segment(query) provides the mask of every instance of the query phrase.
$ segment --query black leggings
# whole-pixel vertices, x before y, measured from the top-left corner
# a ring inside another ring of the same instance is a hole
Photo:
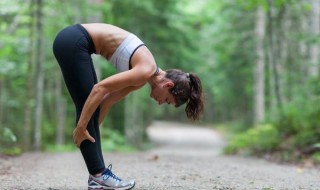
[[[53,52],[60,66],[64,79],[66,85],[74,103],[76,110],[76,123],[77,123],[86,100],[90,93],[93,86],[97,83],[97,79],[93,64],[91,57],[91,53],[95,53],[95,48],[92,39],[86,30],[79,24],[68,27],[59,32],[55,40],[53,46]],[[95,139],[95,143],[93,143],[88,140],[83,141],[80,146],[80,149],[90,174],[96,174],[105,170],[105,166],[102,153],[99,126],[98,120],[99,116],[99,107],[94,113],[88,124],[87,129],[91,136]]]

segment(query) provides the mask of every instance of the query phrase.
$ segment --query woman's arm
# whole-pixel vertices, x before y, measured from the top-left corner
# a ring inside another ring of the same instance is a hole
[[[113,104],[117,103],[119,101],[129,94],[129,93],[142,87],[143,85],[139,86],[134,86],[128,87],[124,89],[120,90],[116,92],[114,92],[105,96],[101,104],[100,105],[99,123],[100,126],[102,122],[105,117],[108,113]]]
[[[147,48],[143,46],[136,51],[131,59],[133,67],[131,70],[119,73],[111,76],[103,80],[95,85],[94,86],[85,103],[83,108],[78,122],[73,134],[74,142],[79,147],[82,141],[86,139],[91,140],[89,141],[94,142],[94,138],[91,137],[86,128],[90,119],[97,108],[101,104],[104,99],[105,95],[113,93],[119,91],[128,87],[140,87],[144,85],[147,81],[154,73],[156,69],[156,64],[154,59],[151,53]],[[109,112],[107,108],[105,113]],[[110,109],[111,104],[108,108]]]
[[[134,68],[131,70],[116,74],[105,79],[94,86],[85,103],[78,122],[73,134],[74,143],[79,147],[82,142],[86,139],[90,140],[91,142],[95,142],[95,139],[91,136],[86,128],[90,119],[97,108],[102,102],[107,94],[111,94],[115,92],[123,90],[129,87],[135,87],[137,88],[142,86],[146,83],[148,74],[144,74],[143,70]],[[112,104],[111,103],[104,112],[107,113],[110,108]],[[130,91],[126,92],[127,95]]]
[[[95,85],[94,86],[88,98],[87,99],[82,111],[81,115],[77,124],[77,127],[84,129],[86,129],[88,123],[92,115],[99,105],[102,103],[104,96],[131,86],[140,86],[144,85],[147,81],[154,73],[157,67],[154,59],[150,51],[145,46],[141,46],[143,47],[137,49],[137,51],[133,55],[131,61],[133,68],[130,70],[113,75],[103,80]]]
[[[143,76],[145,75],[139,73],[139,70],[134,68],[134,69],[116,74],[105,79],[96,84],[91,91],[84,105],[81,115],[77,124],[77,127],[84,129],[82,130],[86,129],[88,123],[93,114],[97,108],[102,102],[106,94],[110,94],[114,92],[119,91],[126,88],[130,86],[140,86],[146,82],[146,80]]]

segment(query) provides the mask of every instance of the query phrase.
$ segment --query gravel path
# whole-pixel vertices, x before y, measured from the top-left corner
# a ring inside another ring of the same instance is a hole
[[[292,189],[299,189],[312,190],[320,189],[320,168],[301,168],[296,166],[280,165],[262,160],[258,159],[235,157],[229,157],[221,155],[220,152],[224,144],[219,134],[212,130],[192,126],[166,122],[156,122],[147,130],[150,137],[158,146],[150,151],[135,153],[106,153],[104,156],[106,163],[113,163],[113,171],[123,178],[135,178],[137,183],[134,190],[209,190],[213,189],[230,190],[250,190],[261,189],[265,190]],[[82,190],[86,189],[88,174],[81,156],[80,151],[66,153],[27,153],[15,158],[0,158],[0,190],[17,190],[21,189],[32,190],[38,189],[41,190]]]

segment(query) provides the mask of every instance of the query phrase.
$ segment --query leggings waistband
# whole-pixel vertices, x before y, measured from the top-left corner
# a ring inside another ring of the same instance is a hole
[[[96,53],[95,46],[91,37],[87,30],[80,24],[75,24],[76,27],[84,33],[88,40],[89,44],[89,49],[90,47],[89,52],[92,53]]]

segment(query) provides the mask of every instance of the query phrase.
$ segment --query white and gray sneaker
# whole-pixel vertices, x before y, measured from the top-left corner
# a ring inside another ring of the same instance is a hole
[[[89,176],[88,185],[88,190],[128,190],[133,188],[135,184],[135,181],[133,180],[125,181],[121,179],[112,173],[111,168],[112,170],[112,165],[110,164],[107,169],[103,172],[101,176],[97,177],[96,177],[92,175]]]

